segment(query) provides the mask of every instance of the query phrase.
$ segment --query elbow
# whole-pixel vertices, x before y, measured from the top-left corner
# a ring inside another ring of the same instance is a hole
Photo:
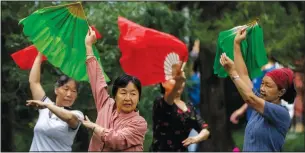
[[[76,116],[71,114],[72,115],[69,114],[66,119],[66,124],[67,122],[69,126],[73,128],[76,128],[78,126],[79,120]]]
[[[113,135],[112,137],[106,136],[104,137],[104,141],[106,145],[114,150],[125,150],[123,149],[128,148],[127,145],[126,140],[122,137],[118,135]]]
[[[246,95],[245,93],[244,100],[247,104],[252,105],[255,103],[255,97],[256,95],[252,92],[248,92]]]

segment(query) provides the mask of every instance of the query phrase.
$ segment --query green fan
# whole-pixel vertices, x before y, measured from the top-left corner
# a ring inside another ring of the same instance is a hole
[[[87,73],[85,61],[86,61],[86,57],[85,38],[88,31],[89,27],[84,11],[80,2],[69,4],[64,5],[54,6],[43,8],[36,11],[27,17],[21,20],[20,22],[24,27],[23,31],[26,36],[28,36],[38,50],[45,55],[50,63],[61,70],[65,74],[74,79],[78,81],[89,81]],[[97,59],[100,62],[100,58],[97,49],[93,44],[93,49],[94,55]],[[102,68],[104,75],[107,82],[110,80]]]
[[[224,69],[221,65],[219,61],[221,54],[225,52],[227,56],[231,58],[232,59],[234,59],[234,39],[236,35],[237,29],[241,28],[242,27],[246,28],[247,34],[246,39],[241,42],[241,51],[247,67],[249,75],[251,79],[262,75],[261,67],[266,64],[267,64],[268,60],[266,52],[264,45],[263,36],[263,31],[259,24],[258,23],[258,19],[257,19],[245,25],[235,27],[229,30],[223,31],[219,34],[217,42],[217,49],[213,67],[214,69],[214,74],[216,74],[220,77],[224,78],[228,76]]]

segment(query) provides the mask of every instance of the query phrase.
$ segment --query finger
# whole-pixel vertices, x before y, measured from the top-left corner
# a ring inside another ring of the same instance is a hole
[[[90,120],[87,115],[85,117],[86,121],[90,121]]]

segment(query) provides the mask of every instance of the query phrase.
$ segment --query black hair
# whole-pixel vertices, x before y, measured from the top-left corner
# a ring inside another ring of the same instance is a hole
[[[165,92],[165,89],[162,85],[162,83],[158,84],[160,85],[160,90],[161,94],[163,94],[164,96]]]
[[[199,57],[197,57],[193,64],[193,72],[198,73],[196,72],[200,72],[199,67],[200,69],[199,65],[200,61],[199,62]]]
[[[280,98],[286,101],[290,104],[294,103],[294,100],[296,96],[296,92],[293,82],[286,90],[285,94]]]
[[[117,93],[119,88],[123,88],[127,86],[129,82],[132,82],[136,87],[139,93],[139,99],[140,101],[141,93],[141,83],[139,79],[133,76],[125,74],[124,74],[120,76],[114,81],[114,83],[112,89],[112,93],[113,97],[115,97]]]
[[[60,87],[64,85],[70,81],[73,80],[75,82],[76,86],[76,90],[78,91],[79,85],[76,81],[69,77],[65,75],[61,75],[56,82],[55,85],[56,88]]]

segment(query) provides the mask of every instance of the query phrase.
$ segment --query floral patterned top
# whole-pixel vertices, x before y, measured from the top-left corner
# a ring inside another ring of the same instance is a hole
[[[154,101],[153,110],[153,137],[152,144],[150,150],[154,152],[157,151],[166,151],[170,152],[170,151],[174,152],[179,151],[187,151],[187,147],[183,147],[182,141],[186,139],[193,128],[199,132],[204,128],[208,128],[208,124],[206,124],[204,120],[196,113],[194,106],[190,103],[185,103],[188,109],[185,113],[175,105],[170,105],[166,103],[163,97],[159,97]]]

